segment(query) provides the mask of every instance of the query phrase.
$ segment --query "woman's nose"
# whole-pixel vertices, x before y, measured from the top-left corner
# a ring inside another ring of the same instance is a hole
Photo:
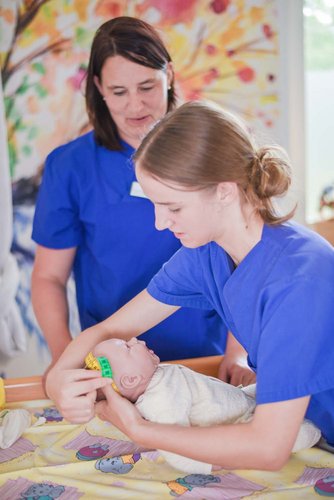
[[[142,97],[139,93],[135,92],[134,93],[129,95],[128,102],[128,106],[132,112],[135,112],[142,109],[143,105],[143,102]]]
[[[161,230],[168,229],[172,226],[172,222],[169,215],[166,211],[166,210],[155,207],[155,226],[157,230]]]

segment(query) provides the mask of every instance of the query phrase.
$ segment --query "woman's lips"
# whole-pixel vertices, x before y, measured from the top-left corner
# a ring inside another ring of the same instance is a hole
[[[149,115],[146,116],[139,117],[127,118],[127,121],[132,124],[140,124],[140,125],[145,123],[151,120]]]

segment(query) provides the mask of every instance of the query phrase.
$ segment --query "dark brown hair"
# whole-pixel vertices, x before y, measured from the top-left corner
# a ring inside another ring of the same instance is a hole
[[[135,163],[140,161],[140,167],[154,177],[180,185],[187,189],[204,189],[212,187],[221,182],[235,182],[242,194],[254,207],[267,224],[278,224],[292,217],[294,210],[283,216],[277,214],[273,204],[273,197],[284,195],[290,186],[291,178],[289,162],[283,156],[284,151],[278,147],[265,146],[257,148],[250,134],[243,123],[236,117],[212,103],[195,101],[186,103],[160,120],[144,139],[134,156]]]
[[[159,70],[166,70],[171,58],[162,40],[155,29],[147,23],[137,18],[124,16],[115,18],[104,23],[96,32],[92,45],[87,73],[86,90],[86,107],[90,121],[95,131],[95,136],[98,143],[110,149],[120,150],[121,146],[117,128],[103,99],[94,82],[94,75],[100,79],[103,66],[107,58],[118,55],[138,64]],[[170,111],[175,106],[176,100],[173,77],[168,94],[167,110]]]

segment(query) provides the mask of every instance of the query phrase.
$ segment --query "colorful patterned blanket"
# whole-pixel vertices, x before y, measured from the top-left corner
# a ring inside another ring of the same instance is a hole
[[[0,500],[24,499],[35,500],[59,499],[64,500],[89,499],[93,500],[105,498],[147,500],[162,500],[176,497],[184,499],[215,500],[251,498],[262,499],[301,499],[316,498],[320,495],[334,496],[334,454],[315,448],[294,454],[287,465],[279,472],[236,470],[219,470],[209,475],[194,474],[186,475],[170,467],[156,450],[143,449],[131,442],[113,426],[96,418],[84,425],[73,425],[65,421],[49,400],[9,404],[7,409],[24,408],[43,421],[42,425],[30,427],[10,448],[0,450]]]

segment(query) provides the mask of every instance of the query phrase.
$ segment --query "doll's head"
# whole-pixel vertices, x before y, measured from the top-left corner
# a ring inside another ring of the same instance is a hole
[[[117,387],[118,391],[125,397],[133,402],[144,392],[152,377],[160,361],[157,355],[151,350],[147,348],[145,342],[141,341],[136,338],[133,338],[128,341],[117,339],[112,339],[98,343],[92,351],[93,357],[98,358],[104,357],[108,360],[112,373],[112,378]]]

